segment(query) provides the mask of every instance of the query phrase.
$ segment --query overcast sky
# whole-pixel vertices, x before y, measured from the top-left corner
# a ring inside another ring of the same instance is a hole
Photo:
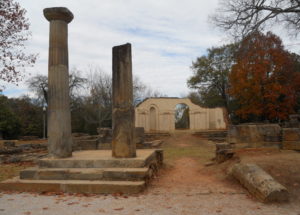
[[[61,6],[69,8],[74,13],[74,19],[69,25],[69,55],[70,69],[75,67],[84,72],[81,76],[87,76],[88,67],[91,65],[100,67],[106,73],[112,73],[112,47],[123,44],[128,42],[132,44],[133,66],[133,74],[137,76],[146,84],[168,96],[185,96],[189,91],[185,82],[192,74],[190,67],[193,60],[206,53],[206,49],[226,43],[225,36],[208,23],[208,15],[214,12],[217,6],[218,0],[203,1],[197,0],[163,0],[159,1],[151,0],[72,0],[32,0],[28,1],[19,1],[22,7],[26,9],[31,25],[32,36],[27,46],[28,51],[40,54],[34,67],[27,70],[25,79],[36,74],[47,74],[47,68],[49,33],[49,24],[42,14],[43,8]],[[10,97],[28,93],[24,83],[20,83],[19,86],[5,84],[4,94]],[[286,40],[287,44],[293,44]]]

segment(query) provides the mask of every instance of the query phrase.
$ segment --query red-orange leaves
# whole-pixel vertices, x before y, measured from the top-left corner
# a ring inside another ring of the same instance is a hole
[[[241,117],[248,120],[254,117],[261,120],[266,119],[273,120],[286,119],[288,115],[294,111],[296,100],[296,89],[299,84],[299,75],[295,70],[295,61],[290,53],[285,50],[279,37],[269,32],[265,35],[259,31],[245,38],[241,43],[238,56],[237,54],[237,63],[232,67],[232,71],[229,77],[230,81],[230,86],[229,93],[235,98],[236,98],[240,106],[236,113]]]

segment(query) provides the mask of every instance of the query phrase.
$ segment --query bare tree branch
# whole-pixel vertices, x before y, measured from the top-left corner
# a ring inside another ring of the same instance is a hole
[[[220,4],[219,8],[215,14],[210,17],[211,21],[218,27],[226,31],[235,38],[240,39],[251,33],[255,31],[261,31],[268,27],[270,27],[275,24],[279,24],[284,26],[288,31],[291,36],[297,36],[299,32],[300,22],[300,0],[220,0]]]

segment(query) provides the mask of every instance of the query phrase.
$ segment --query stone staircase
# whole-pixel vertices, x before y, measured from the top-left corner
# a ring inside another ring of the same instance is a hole
[[[120,193],[133,194],[138,193],[144,190],[151,179],[161,165],[163,160],[163,150],[137,150],[137,158],[112,158],[110,150],[99,150],[74,152],[71,158],[58,159],[48,158],[42,159],[38,161],[38,167],[29,168],[20,172],[20,176],[0,183],[0,190],[13,191],[42,192],[59,192],[76,193],[99,194],[105,194]]]

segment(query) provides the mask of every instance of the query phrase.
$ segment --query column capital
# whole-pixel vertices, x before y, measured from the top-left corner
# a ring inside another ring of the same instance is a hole
[[[63,7],[54,7],[50,8],[45,8],[43,11],[45,17],[48,21],[57,20],[61,20],[66,22],[69,23],[73,20],[74,16],[72,12],[67,8]]]

